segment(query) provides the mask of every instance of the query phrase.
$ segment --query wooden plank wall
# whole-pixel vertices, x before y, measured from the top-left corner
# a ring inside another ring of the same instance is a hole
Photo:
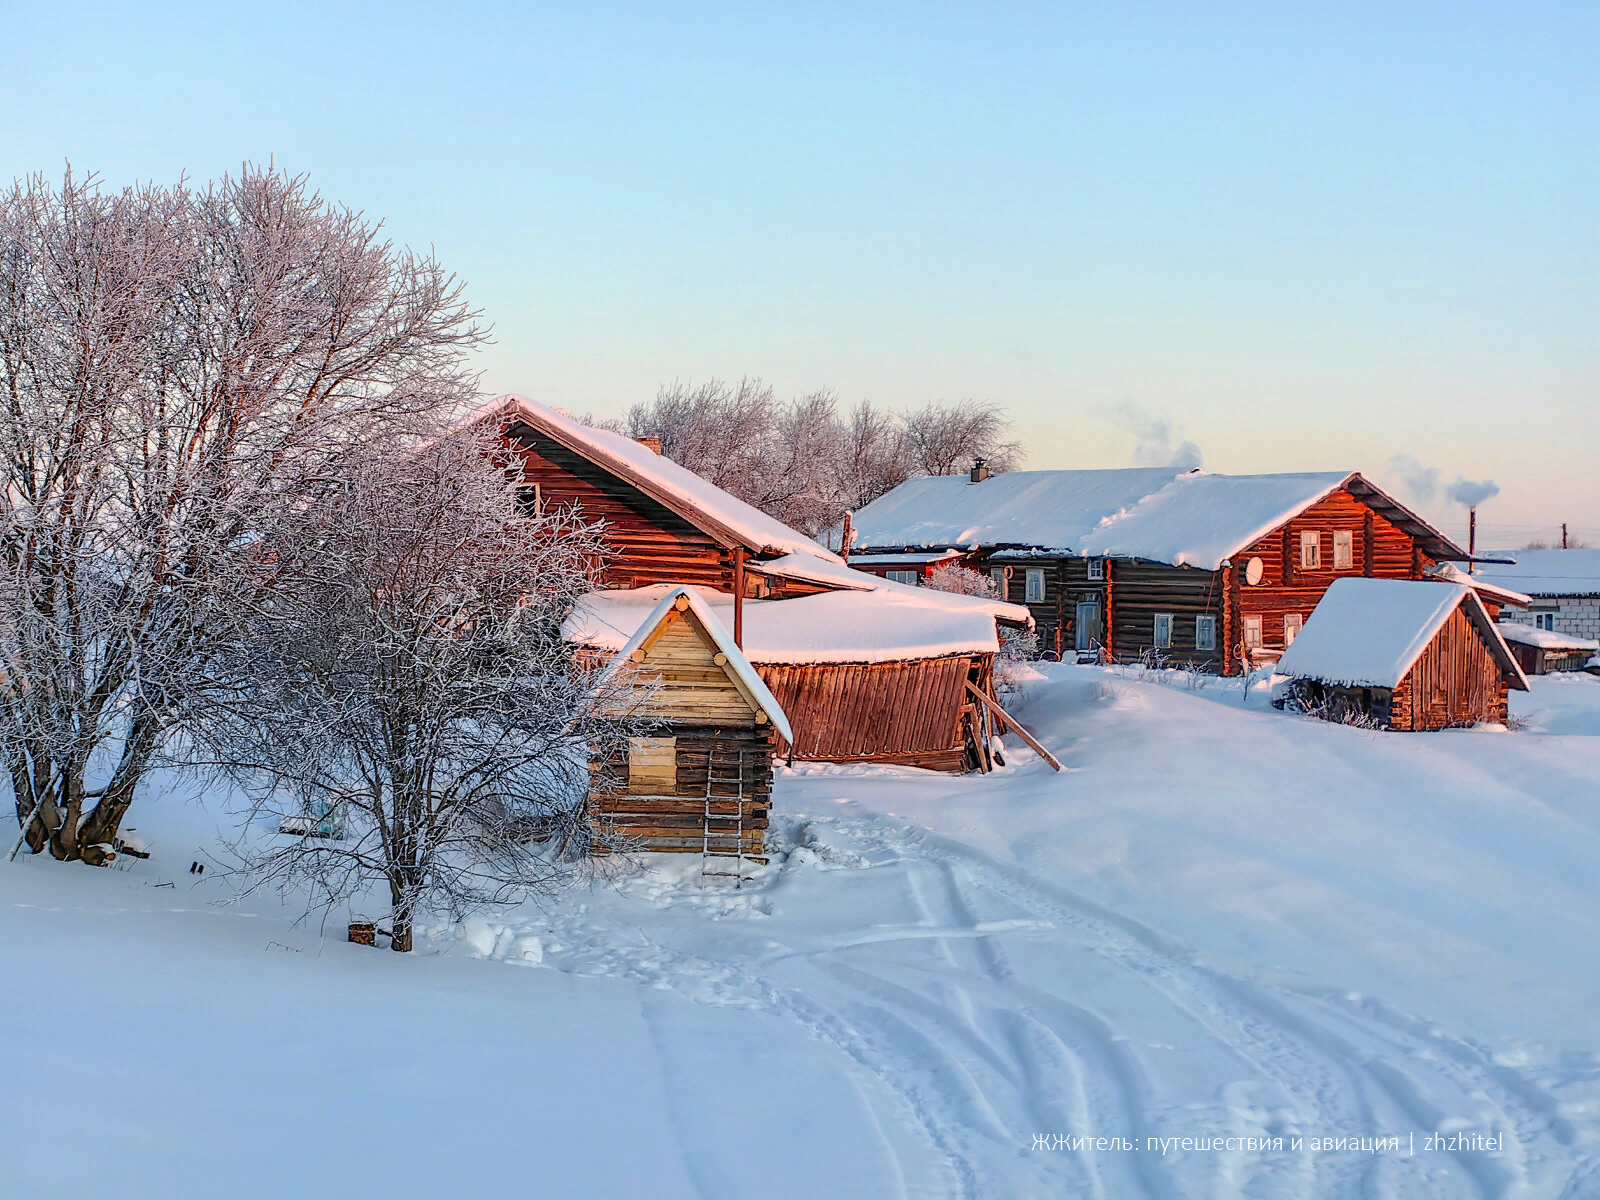
[[[986,687],[993,656],[961,655],[934,659],[870,664],[758,665],[758,671],[779,702],[795,731],[794,757],[810,760],[835,761],[875,760],[952,771],[965,770],[966,753],[960,721],[968,678]],[[779,738],[777,753],[785,756],[790,748]]]
[[[1429,730],[1487,722],[1506,721],[1508,689],[1501,667],[1466,613],[1458,606],[1396,690],[1394,729]]]

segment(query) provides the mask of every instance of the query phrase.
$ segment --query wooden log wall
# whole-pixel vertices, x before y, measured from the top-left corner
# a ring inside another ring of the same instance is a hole
[[[536,484],[539,502],[550,512],[578,504],[586,520],[604,520],[614,554],[606,569],[607,586],[625,588],[660,583],[696,584],[732,590],[732,551],[681,517],[627,483],[529,427],[518,424],[508,433],[523,462],[524,504],[533,504]]]
[[[794,757],[826,761],[881,761],[948,771],[965,770],[966,752],[961,722],[967,680],[989,687],[993,655],[959,655],[933,659],[868,664],[758,665],[758,671],[788,717],[795,734]],[[778,755],[786,756],[791,748],[779,738]]]
[[[1136,662],[1152,651],[1174,665],[1189,664],[1220,670],[1222,664],[1224,583],[1221,573],[1135,560],[1117,560],[1115,564],[1114,621],[1111,645],[1117,662]],[[1215,622],[1213,650],[1196,648],[1196,617],[1211,616]],[[1172,614],[1171,647],[1159,648],[1155,646],[1155,614]]]
[[[1106,604],[1106,580],[1089,578],[1089,559],[1075,556],[1024,558],[990,557],[975,566],[984,571],[1004,567],[1012,572],[999,598],[1028,609],[1033,617],[1041,651],[1052,651],[1065,656],[1072,655],[1076,646],[1076,606],[1080,603],[1095,603],[1100,610],[1100,634],[1103,641]],[[1044,598],[1030,604],[1026,599],[1026,572],[1030,568],[1044,571]]]
[[[711,851],[760,858],[764,851],[764,835],[769,822],[773,779],[771,727],[705,726],[674,723],[652,730],[656,735],[676,737],[676,787],[669,793],[654,788],[639,792],[631,790],[626,756],[591,762],[593,819],[597,826],[621,835],[648,851],[700,853],[707,843],[706,799],[708,776],[724,781],[737,778],[740,783],[713,782],[709,842]],[[734,819],[742,813],[742,843],[739,821]]]
[[[1502,668],[1465,611],[1458,606],[1396,689],[1396,729],[1429,730],[1488,722],[1504,722],[1507,715],[1508,687]]]
[[[1234,570],[1241,572],[1252,557],[1261,558],[1264,574],[1259,584],[1241,586],[1240,617],[1251,615],[1261,617],[1263,648],[1284,649],[1284,617],[1296,613],[1304,624],[1334,579],[1348,575],[1403,579],[1419,578],[1423,568],[1433,561],[1419,550],[1412,536],[1350,493],[1341,488],[1233,557]],[[1301,537],[1308,531],[1319,536],[1321,566],[1310,570],[1301,565]],[[1352,534],[1351,566],[1335,571],[1333,537],[1335,531]]]

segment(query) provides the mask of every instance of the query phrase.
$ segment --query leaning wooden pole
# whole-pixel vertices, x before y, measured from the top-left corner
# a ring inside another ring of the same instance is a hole
[[[743,609],[745,586],[745,549],[741,546],[733,550],[733,565],[734,617],[733,636],[736,646],[742,650]]]
[[[966,687],[987,709],[999,722],[1013,730],[1058,773],[1062,768],[1060,762],[993,699],[981,690],[968,681]]]

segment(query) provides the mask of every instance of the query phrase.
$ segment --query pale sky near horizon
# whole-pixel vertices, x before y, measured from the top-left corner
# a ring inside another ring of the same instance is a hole
[[[975,396],[1007,407],[1033,467],[1130,466],[1137,448],[1128,413],[1166,422],[1217,471],[1360,469],[1459,534],[1465,511],[1405,490],[1389,461],[1409,454],[1448,480],[1494,478],[1503,491],[1480,509],[1481,546],[1555,535],[1561,520],[1600,545],[1600,112],[1600,7],[1591,3],[1030,5],[185,5],[0,4],[10,61],[0,80],[0,178],[73,166],[115,183],[214,177],[249,159],[307,173],[326,196],[384,219],[398,242],[435,248],[497,330],[480,363],[489,391],[520,391],[576,411],[616,414],[670,380],[759,374],[786,396],[819,388],[896,407]]]

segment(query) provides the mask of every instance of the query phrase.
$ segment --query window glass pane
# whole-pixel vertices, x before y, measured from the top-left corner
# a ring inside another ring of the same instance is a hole
[[[1197,650],[1211,650],[1215,648],[1215,618],[1211,616],[1196,616],[1195,621],[1195,646]]]
[[[1320,533],[1309,531],[1301,534],[1301,560],[1299,565],[1303,568],[1312,569],[1320,567]]]
[[[1353,535],[1351,531],[1339,531],[1334,533],[1333,540],[1334,569],[1339,570],[1350,569],[1353,565]]]
[[[1026,603],[1041,603],[1044,599],[1044,569],[1028,568],[1026,575]]]
[[[1159,613],[1154,615],[1154,635],[1155,645],[1159,648],[1170,647],[1172,630],[1172,614]]]

